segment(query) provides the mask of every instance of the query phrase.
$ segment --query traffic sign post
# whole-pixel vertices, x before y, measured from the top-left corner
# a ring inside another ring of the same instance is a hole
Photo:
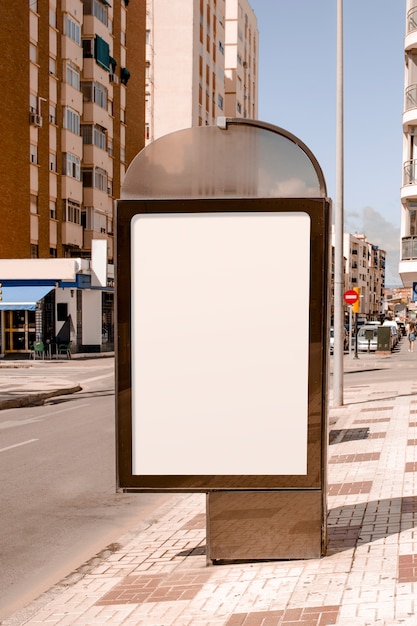
[[[349,320],[350,318],[349,329],[349,355],[350,357],[351,349],[352,325],[351,319],[354,305],[357,305],[359,298],[359,289],[353,289],[351,290],[347,290],[344,294],[344,301],[349,305],[350,309]],[[357,334],[358,330],[357,317],[357,308],[355,314],[355,358],[359,358],[357,348]]]
[[[358,292],[352,289],[353,290],[347,290],[344,294],[344,301],[349,305],[353,305],[358,301],[359,297],[359,296]]]

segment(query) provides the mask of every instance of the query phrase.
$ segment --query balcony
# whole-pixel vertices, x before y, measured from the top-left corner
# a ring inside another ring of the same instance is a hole
[[[82,226],[71,222],[62,222],[62,244],[65,245],[76,246],[74,247],[82,248],[83,242],[83,230]]]
[[[401,260],[417,260],[417,236],[412,235],[414,236],[402,237],[401,254]]]
[[[407,17],[407,30],[405,38],[405,50],[408,51],[413,49],[417,47],[417,8],[414,7],[408,12]]]
[[[403,166],[403,185],[401,189],[401,198],[406,199],[417,198],[417,159],[413,159],[405,162]]]
[[[409,125],[417,125],[417,84],[411,84],[405,88],[404,109],[402,120],[403,126],[406,133]]]

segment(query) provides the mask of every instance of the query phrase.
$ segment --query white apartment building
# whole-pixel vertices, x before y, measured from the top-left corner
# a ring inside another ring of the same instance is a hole
[[[402,210],[401,215],[401,245],[399,271],[404,287],[412,287],[414,282],[417,282],[417,0],[406,0],[406,30],[404,43],[405,59],[405,85],[403,122],[403,177],[401,191]]]
[[[227,117],[238,117],[258,119],[258,100],[257,96],[258,80],[258,33],[256,16],[247,0],[226,0],[226,36],[225,59],[225,113]]]
[[[343,240],[343,249],[345,261],[345,290],[359,288],[359,314],[368,319],[378,319],[383,314],[384,310],[385,273],[386,261],[386,252],[373,243],[369,242],[364,234],[354,234],[344,233]],[[332,238],[334,246],[334,232],[332,232]]]
[[[184,128],[215,124],[218,116],[257,118],[258,34],[256,17],[247,0],[156,0],[146,0],[146,85],[145,90],[146,112],[145,125],[146,143],[164,135]]]

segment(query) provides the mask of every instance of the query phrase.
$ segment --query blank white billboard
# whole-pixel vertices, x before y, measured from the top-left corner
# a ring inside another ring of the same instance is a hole
[[[310,277],[310,217],[304,212],[290,213],[212,213],[184,214],[137,214],[131,222],[132,380],[133,475],[307,475],[308,376]]]

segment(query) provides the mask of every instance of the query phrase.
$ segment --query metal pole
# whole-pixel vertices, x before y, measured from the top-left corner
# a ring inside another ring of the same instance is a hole
[[[353,336],[352,321],[353,314],[352,313],[352,305],[349,305],[349,350],[348,348],[349,359],[353,358],[352,357],[352,340]]]
[[[343,234],[344,230],[344,208],[343,204],[344,190],[344,163],[343,158],[344,154],[343,135],[343,0],[337,0],[337,66],[336,89],[336,171],[334,249],[335,266],[334,275],[334,334],[333,403],[335,407],[343,406],[343,338],[342,329],[344,322],[343,300],[344,280]]]

